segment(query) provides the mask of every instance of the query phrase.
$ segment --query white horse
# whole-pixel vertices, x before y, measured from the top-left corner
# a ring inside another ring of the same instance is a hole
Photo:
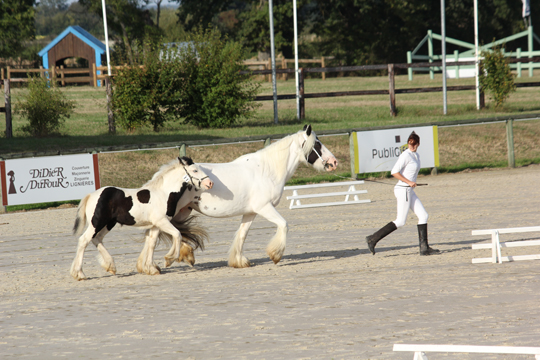
[[[153,252],[146,251],[146,244],[151,244],[155,247],[159,232],[168,234],[172,237],[173,243],[171,250],[165,257],[167,267],[176,260],[181,260],[179,248],[182,239],[196,248],[202,247],[207,234],[191,224],[191,218],[171,221],[178,211],[199,197],[202,192],[212,188],[213,182],[197,164],[187,157],[183,157],[174,160],[164,166],[145,184],[139,189],[125,189],[113,187],[104,187],[88,195],[82,199],[79,205],[73,230],[77,235],[88,225],[85,232],[79,237],[76,255],[71,267],[70,273],[77,280],[82,280],[86,278],[82,270],[84,252],[91,240],[99,252],[98,261],[103,268],[112,274],[116,274],[116,267],[112,257],[103,245],[103,237],[117,224],[147,228],[145,249],[141,254],[137,263],[137,269],[141,272],[152,275],[159,274],[160,270],[153,260]]]
[[[276,208],[281,198],[285,184],[293,175],[300,163],[309,164],[319,171],[334,171],[337,167],[338,163],[335,157],[319,140],[309,124],[300,131],[286,137],[256,152],[242,156],[231,162],[219,164],[201,163],[200,165],[214,183],[214,187],[201,195],[199,200],[180,210],[174,219],[180,221],[188,217],[192,209],[211,217],[229,217],[242,215],[242,223],[237,231],[229,252],[228,264],[232,267],[242,268],[251,266],[249,260],[243,256],[243,245],[252,222],[256,216],[260,215],[277,225],[277,232],[268,244],[266,251],[270,258],[276,263],[280,261],[285,250],[288,228],[287,221],[277,212]],[[182,252],[191,251],[182,244]]]

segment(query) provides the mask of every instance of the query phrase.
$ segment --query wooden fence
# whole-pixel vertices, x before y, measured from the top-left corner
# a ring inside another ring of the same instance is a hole
[[[13,82],[23,82],[28,81],[28,74],[38,73],[42,77],[53,78],[64,86],[68,83],[87,83],[93,86],[94,82],[91,70],[87,68],[64,68],[64,66],[54,67],[45,70],[41,65],[39,69],[16,69],[8,67],[6,69],[6,75],[4,78],[4,69],[1,70],[0,75],[0,79],[7,79]],[[22,73],[24,77],[19,77]],[[82,76],[72,76],[74,75],[84,75]],[[13,75],[19,75],[14,77]]]
[[[41,67],[38,69],[17,69],[9,67],[0,69],[0,79],[8,79],[14,82],[19,81],[27,81],[27,77],[29,73],[39,73],[41,77],[51,74],[53,78],[57,78],[57,81],[64,86],[71,83],[88,83],[92,86],[96,87],[102,85],[97,81],[103,81],[108,75],[108,70],[107,66],[96,66],[94,62],[92,68],[65,68],[61,66],[48,69]],[[249,67],[262,67],[264,71],[271,69],[271,59],[267,61],[256,61],[248,60],[243,63]],[[320,64],[321,69],[325,67],[325,59],[333,59],[333,57],[322,57],[319,59],[299,59],[298,62],[302,64]],[[295,62],[295,59],[278,58],[276,61],[276,66],[280,65],[282,69],[287,69],[288,65]],[[111,75],[115,74],[117,70],[128,66],[122,65],[120,66],[111,66]],[[281,79],[288,80],[288,73],[283,73]],[[266,80],[271,81],[271,75],[268,75]],[[326,77],[324,71],[322,74],[323,81]],[[72,76],[78,74],[83,76]]]
[[[392,116],[397,116],[395,98],[396,94],[432,92],[443,92],[443,87],[410,88],[400,89],[395,89],[395,68],[406,69],[420,67],[438,67],[442,66],[442,62],[425,62],[427,63],[374,65],[356,66],[351,66],[320,68],[313,68],[299,69],[299,93],[300,115],[301,119],[305,118],[305,99],[314,98],[345,96],[376,95],[389,95],[390,99],[390,112]],[[389,86],[388,90],[384,89],[378,90],[365,90],[338,92],[316,93],[305,93],[304,81],[305,73],[330,72],[376,71],[382,70],[387,70],[389,78]],[[447,91],[476,90],[475,85],[465,85],[463,86],[446,86]],[[533,58],[519,58],[508,60],[511,63],[540,62],[540,57]],[[262,75],[271,74],[273,70],[255,70],[251,71],[243,71],[242,74]],[[527,83],[516,83],[516,88],[525,87],[536,87],[540,86],[540,82],[529,82]],[[447,62],[446,66],[475,65],[474,61],[467,62]],[[283,95],[277,95],[277,100],[285,100],[296,99],[296,94],[287,94]],[[273,101],[273,95],[265,95],[255,97],[255,101]],[[276,73],[280,74],[285,73],[294,73],[295,69],[276,69]],[[482,92],[480,106],[484,107],[484,95]]]

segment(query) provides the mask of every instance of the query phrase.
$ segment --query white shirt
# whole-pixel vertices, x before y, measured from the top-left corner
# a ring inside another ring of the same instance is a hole
[[[391,174],[399,173],[412,182],[416,182],[417,176],[419,171],[421,167],[420,157],[417,152],[411,152],[408,148],[399,156],[398,160],[392,169]],[[404,181],[399,180],[396,186],[409,186]]]

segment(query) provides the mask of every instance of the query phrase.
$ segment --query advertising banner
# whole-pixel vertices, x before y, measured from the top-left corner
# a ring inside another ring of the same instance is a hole
[[[94,191],[100,187],[98,160],[98,154],[83,154],[81,155],[69,155],[49,157],[30,158],[0,161],[0,174],[2,182],[2,202],[4,206],[83,199],[86,194]]]
[[[427,126],[425,127],[418,127],[398,129],[366,131],[353,133],[351,139],[354,150],[353,168],[355,174],[377,172],[390,171],[396,162],[401,152],[407,149],[407,140],[410,134],[414,131],[420,136],[420,145],[417,151],[420,156],[422,168],[439,167],[438,134],[437,126]]]

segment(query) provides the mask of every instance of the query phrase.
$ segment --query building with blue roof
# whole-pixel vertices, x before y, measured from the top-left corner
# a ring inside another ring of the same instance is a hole
[[[38,53],[42,58],[43,68],[50,68],[63,65],[63,61],[67,58],[77,57],[86,59],[91,70],[94,64],[100,67],[106,58],[106,48],[104,44],[80,26],[76,25],[67,28],[51,42]],[[93,85],[93,78],[95,75],[90,69],[90,84]]]

